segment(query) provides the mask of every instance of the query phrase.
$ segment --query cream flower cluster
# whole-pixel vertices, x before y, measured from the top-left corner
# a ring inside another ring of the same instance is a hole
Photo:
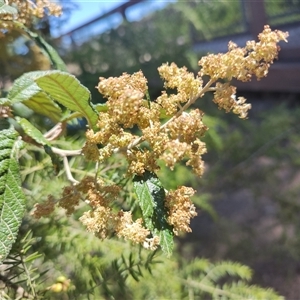
[[[60,16],[62,12],[62,9],[60,5],[52,1],[48,0],[37,0],[35,1],[31,0],[6,0],[7,4],[16,8],[18,12],[14,17],[9,14],[2,14],[1,17],[0,28],[5,30],[5,32],[10,31],[16,26],[11,22],[13,19],[29,27],[31,26],[35,18],[43,19],[46,16]],[[0,37],[5,37],[4,33],[0,31]]]
[[[260,79],[266,75],[270,66],[277,57],[279,49],[278,42],[282,40],[286,41],[288,34],[280,31],[271,31],[270,26],[265,26],[264,30],[259,36],[259,42],[250,41],[243,49],[231,42],[229,43],[228,52],[224,54],[211,54],[201,58],[199,62],[200,70],[196,77],[184,67],[178,67],[175,63],[164,64],[157,69],[164,82],[165,89],[157,99],[151,101],[148,96],[148,88],[146,79],[141,71],[131,75],[124,73],[120,77],[100,78],[97,88],[106,99],[107,110],[99,113],[99,117],[96,130],[89,129],[86,133],[86,143],[82,151],[86,159],[102,163],[112,156],[117,153],[122,154],[126,164],[127,176],[141,176],[146,172],[158,173],[160,160],[172,170],[178,163],[183,161],[199,176],[203,175],[204,167],[202,156],[206,151],[206,146],[202,139],[208,129],[203,122],[203,112],[198,109],[192,109],[192,105],[207,92],[214,92],[213,100],[220,109],[237,114],[242,118],[246,118],[251,105],[246,103],[243,97],[236,98],[236,88],[229,83],[233,78],[243,81],[249,81],[254,76]],[[102,181],[87,177],[75,187],[68,187],[64,189],[64,193],[59,205],[65,208],[71,214],[81,198],[90,204],[91,210],[84,213],[80,219],[90,232],[102,239],[114,234],[150,249],[155,249],[159,243],[159,237],[151,235],[150,230],[144,226],[142,218],[134,220],[131,212],[113,209],[113,202],[121,191],[121,187],[114,185],[107,185]],[[166,220],[173,229],[173,233],[177,235],[181,232],[191,232],[190,220],[197,215],[195,207],[191,200],[195,191],[191,188],[183,186],[174,191],[167,191],[164,203],[167,213]],[[46,212],[51,210],[53,201],[49,199],[45,207]],[[40,206],[37,212],[38,217],[42,216],[43,211]]]

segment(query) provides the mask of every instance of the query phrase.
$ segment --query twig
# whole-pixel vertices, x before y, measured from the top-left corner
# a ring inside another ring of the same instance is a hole
[[[52,141],[59,137],[63,131],[64,131],[66,127],[66,123],[59,122],[50,130],[44,134],[44,136],[48,141]]]
[[[51,149],[53,152],[53,153],[57,154],[62,157],[71,156],[77,156],[81,155],[82,149],[74,150],[64,150],[59,148],[53,147],[51,147]]]
[[[67,178],[68,180],[74,184],[74,185],[79,183],[72,175],[68,161],[68,160],[67,156],[64,156],[63,159],[64,167],[66,172]]]
[[[175,119],[177,118],[186,110],[199,98],[201,98],[210,88],[211,84],[213,84],[215,80],[211,79],[209,81],[201,91],[195,96],[188,101],[176,114],[160,127],[160,129],[162,129],[167,126],[167,124],[171,122]]]
[[[10,281],[10,279],[6,277],[5,276],[0,274],[0,281],[1,281],[8,287],[12,288],[16,293],[21,294],[22,294],[22,298],[33,299],[35,298],[23,289],[25,288],[23,288],[17,284],[14,283]]]
[[[51,147],[52,152],[59,155],[63,158],[64,167],[66,172],[67,178],[67,179],[75,185],[79,183],[72,175],[67,157],[70,156],[76,156],[81,155],[82,150],[81,149],[77,150],[65,150],[54,147]]]

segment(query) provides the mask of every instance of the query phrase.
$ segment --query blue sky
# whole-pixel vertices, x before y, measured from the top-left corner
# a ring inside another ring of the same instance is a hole
[[[54,36],[58,36],[69,31],[94,18],[114,8],[127,1],[125,0],[106,1],[98,0],[72,0],[79,7],[73,11],[69,20],[69,21],[54,32]],[[150,1],[149,0],[136,5],[129,9],[128,8],[127,15],[129,21],[140,19],[145,14],[157,9],[161,9],[173,0],[165,1],[156,0]],[[115,19],[115,24],[117,21]]]

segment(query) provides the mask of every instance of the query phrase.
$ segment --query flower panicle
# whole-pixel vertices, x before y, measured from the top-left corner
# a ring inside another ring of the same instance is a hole
[[[5,15],[4,13],[2,16],[1,29],[3,29],[7,32],[12,31],[15,25],[11,20],[16,20],[21,23],[28,27],[30,27],[36,18],[42,19],[48,16],[52,16],[59,17],[62,13],[62,7],[58,4],[53,1],[47,0],[38,0],[34,1],[28,0],[8,0],[7,3],[9,5],[13,5],[17,10],[17,15],[13,16],[9,14]],[[2,32],[0,32],[0,37],[4,38],[5,34]]]
[[[172,170],[178,163],[183,162],[193,170],[196,175],[201,176],[204,171],[204,163],[202,157],[207,151],[203,138],[208,129],[203,120],[204,113],[199,109],[192,109],[192,105],[207,92],[213,92],[213,101],[220,109],[237,114],[241,118],[246,118],[251,105],[242,97],[236,97],[236,88],[229,82],[234,78],[241,81],[249,81],[255,76],[258,80],[267,75],[270,66],[277,57],[279,49],[278,44],[281,40],[286,41],[288,34],[280,31],[273,31],[266,25],[257,42],[249,41],[243,49],[232,42],[228,44],[228,52],[223,54],[209,54],[199,60],[200,71],[196,76],[184,67],[179,67],[174,63],[164,64],[157,69],[164,82],[165,90],[153,101],[149,100],[147,81],[141,71],[131,74],[123,73],[120,77],[100,78],[97,89],[107,100],[107,110],[99,113],[97,128],[86,130],[86,143],[81,152],[88,160],[101,163],[118,153],[124,157],[127,176],[142,176],[145,172],[158,173],[160,161]],[[80,220],[90,232],[101,239],[114,235],[141,245],[148,249],[156,249],[161,240],[144,223],[143,218],[134,218],[131,211],[125,211],[119,206],[114,205],[114,201],[120,196],[121,188],[115,184],[108,185],[102,180],[86,176],[78,185],[65,188],[59,205],[65,209],[67,214],[73,213],[81,198],[92,208],[83,214]],[[173,230],[173,235],[178,235],[182,232],[191,232],[190,222],[197,214],[196,209],[191,199],[195,192],[192,188],[182,186],[173,191],[167,191],[164,201],[166,212],[166,221]],[[44,208],[38,206],[36,215],[41,216],[52,209],[52,203],[49,199]]]

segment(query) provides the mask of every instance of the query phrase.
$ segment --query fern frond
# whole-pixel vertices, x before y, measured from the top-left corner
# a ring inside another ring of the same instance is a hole
[[[280,296],[272,289],[265,289],[255,285],[249,285],[248,282],[252,276],[252,270],[248,267],[236,262],[226,261],[214,264],[205,259],[196,260],[186,268],[187,274],[187,280],[183,280],[184,285],[190,290],[191,288],[202,295],[210,295],[211,299],[234,300],[248,300],[252,299],[259,300],[283,300],[284,298]],[[221,280],[226,280],[226,283],[220,283]]]
[[[285,298],[284,297],[277,294],[273,289],[269,288],[264,288],[254,285],[248,285],[241,281],[240,281],[229,284],[224,284],[222,287],[223,291],[226,291],[231,294],[238,295],[239,295],[240,299],[242,298],[246,299],[265,300],[282,300]]]
[[[205,277],[206,278],[208,278],[216,283],[221,279],[226,276],[228,275],[234,277],[239,277],[242,279],[246,280],[250,280],[252,277],[252,270],[248,267],[244,265],[240,264],[236,262],[224,261],[218,263],[217,264],[211,265],[210,269]]]

